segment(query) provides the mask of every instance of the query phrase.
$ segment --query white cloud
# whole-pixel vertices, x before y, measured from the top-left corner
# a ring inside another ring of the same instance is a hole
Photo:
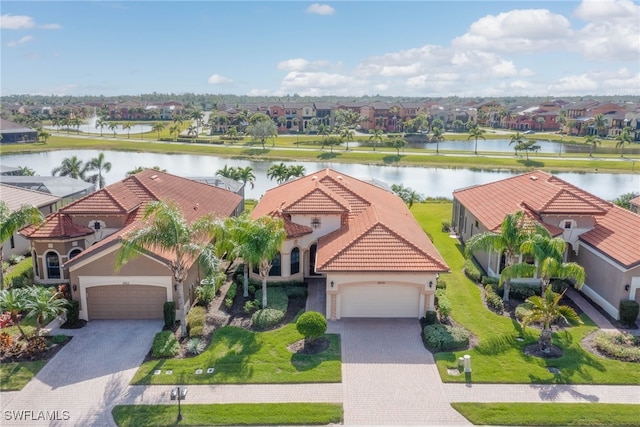
[[[394,77],[416,75],[422,68],[420,63],[415,63],[410,65],[387,65],[382,67],[379,74],[382,76],[390,77]]]
[[[531,77],[536,75],[535,71],[532,70],[528,68],[522,68],[519,73],[519,76],[524,77]]]
[[[370,92],[370,85],[367,81],[351,76],[337,73],[315,72],[300,72],[292,71],[285,76],[281,83],[280,89],[278,93],[283,94],[297,93],[304,96],[338,95],[349,94],[366,94]]]
[[[336,10],[332,7],[328,5],[324,4],[314,3],[309,6],[306,10],[306,12],[311,14],[326,15],[334,15]]]
[[[279,62],[276,67],[281,70],[290,71],[316,70],[327,67],[331,64],[327,61],[311,61],[301,58],[296,58]]]
[[[228,84],[233,82],[233,80],[224,76],[217,74],[212,74],[208,79],[208,83],[214,85],[221,85]]]
[[[597,82],[592,77],[585,73],[580,75],[574,75],[563,77],[555,81],[548,85],[547,93],[560,96],[577,95],[581,95],[595,93],[599,86]]]
[[[35,28],[50,29],[58,29],[63,28],[58,24],[51,24],[37,25],[32,17],[28,16],[20,15],[4,14],[0,16],[0,28],[3,29],[18,30]]]
[[[621,19],[626,20],[630,17],[637,19],[638,10],[638,6],[632,2],[627,0],[583,0],[575,11],[576,16],[586,21],[608,21]]]
[[[17,40],[7,42],[6,45],[6,46],[11,47],[15,47],[19,45],[21,45],[33,40],[34,38],[31,36],[25,36]]]
[[[269,89],[252,89],[247,92],[248,97],[249,96],[267,96],[271,94]]]

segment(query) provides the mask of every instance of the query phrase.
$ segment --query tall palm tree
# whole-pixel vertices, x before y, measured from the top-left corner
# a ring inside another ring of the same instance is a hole
[[[180,132],[180,126],[178,125],[174,125],[169,128],[169,133],[174,136],[174,141],[176,141],[178,136]]]
[[[103,128],[107,126],[107,122],[103,118],[99,118],[96,120],[95,127],[99,129],[100,129],[100,135],[102,138],[103,134]]]
[[[279,252],[286,237],[283,221],[281,219],[268,216],[264,216],[253,221],[249,231],[250,237],[245,243],[245,247],[242,250],[246,257],[245,261],[249,262],[252,266],[257,264],[262,283],[262,307],[267,308],[267,290],[266,279],[272,266],[272,260]]]
[[[540,116],[539,115],[536,119],[536,121],[540,126],[540,131],[543,131],[544,129],[544,125],[546,121],[544,117]]]
[[[153,131],[157,132],[157,139],[160,140],[160,133],[165,127],[165,125],[164,124],[160,122],[155,122],[157,123],[154,123],[151,129]]]
[[[302,165],[292,165],[288,167],[287,176],[287,180],[304,176],[306,172],[305,171],[305,167]]]
[[[585,144],[589,144],[590,148],[589,157],[592,157],[592,155],[594,151],[597,144],[601,144],[601,140],[596,136],[594,135],[590,135],[586,137],[585,138]]]
[[[130,136],[130,130],[134,125],[132,122],[128,121],[126,123],[125,121],[122,125],[123,130],[127,130],[128,138],[129,140]]]
[[[32,286],[27,289],[25,300],[24,307],[27,312],[27,318],[34,318],[36,322],[35,336],[39,337],[42,328],[48,320],[66,312],[68,303],[62,294],[54,289],[40,286]]]
[[[0,290],[0,312],[5,313],[9,313],[12,323],[16,325],[21,335],[25,341],[29,339],[28,338],[20,323],[20,314],[25,310],[26,294],[26,288],[11,288],[11,289]]]
[[[531,233],[538,233],[545,236],[550,237],[549,232],[538,223],[527,224],[525,221],[525,215],[523,211],[507,214],[501,224],[499,233],[490,231],[477,234],[467,241],[465,250],[467,256],[471,256],[474,252],[479,250],[486,251],[495,251],[500,258],[504,253],[505,263],[505,267],[502,272],[509,271],[508,268],[515,264],[514,257],[521,252],[521,247],[524,242],[528,240]],[[501,281],[504,285],[504,293],[503,297],[504,301],[509,301],[511,278],[501,274]]]
[[[105,180],[103,175],[103,171],[107,173],[111,171],[112,166],[111,162],[105,161],[105,155],[101,151],[98,156],[89,160],[88,164],[87,171],[96,171],[97,173],[93,175],[88,177],[90,182],[97,183],[100,189],[105,186]]]
[[[517,134],[512,135],[509,142],[509,145],[515,144],[514,147],[515,154],[517,157],[518,153],[518,150],[521,145],[524,141],[525,137],[518,132],[515,133]]]
[[[183,286],[188,274],[191,263],[196,259],[207,272],[218,269],[218,260],[215,255],[214,247],[211,243],[219,226],[212,216],[205,215],[190,223],[185,218],[183,213],[176,204],[168,204],[162,201],[156,201],[148,204],[145,209],[143,219],[147,223],[144,227],[131,232],[122,238],[122,245],[117,254],[115,265],[117,272],[128,262],[153,249],[158,250],[167,255],[168,266],[171,271],[176,285],[178,300],[178,311],[182,337],[187,336],[184,305],[184,291]]]
[[[237,180],[242,181],[245,185],[248,183],[250,184],[252,189],[253,189],[255,185],[255,181],[256,177],[253,171],[252,167],[248,166],[244,168],[242,167],[237,167]]]
[[[199,110],[195,110],[191,112],[189,117],[193,120],[196,126],[196,134],[199,134],[199,129],[202,124],[203,119],[205,114],[201,111]]]
[[[593,117],[593,125],[596,129],[596,131],[598,136],[604,136],[604,130],[606,129],[607,125],[607,121],[604,115],[602,114],[598,114]]]
[[[475,126],[469,130],[469,135],[467,139],[470,140],[468,139],[474,138],[475,140],[474,154],[477,155],[477,144],[478,138],[480,138],[484,140],[487,140],[484,136],[485,131],[481,129],[477,126]]]
[[[86,180],[87,165],[84,164],[82,160],[78,159],[78,157],[74,155],[72,157],[63,159],[60,166],[54,168],[50,173],[54,176],[58,175],[61,176],[68,176],[72,178],[77,179]]]
[[[443,141],[444,139],[443,132],[442,128],[438,127],[434,127],[432,131],[432,134],[430,140],[436,142],[436,154],[439,155],[439,143]]]
[[[45,130],[39,130],[38,133],[38,139],[41,140],[46,144],[48,139],[51,135],[50,133]]]
[[[550,353],[552,332],[551,329],[551,323],[558,319],[562,319],[571,324],[581,324],[583,323],[575,311],[571,308],[560,304],[561,299],[564,295],[564,292],[560,294],[556,293],[550,287],[545,290],[542,297],[537,295],[530,297],[526,300],[530,305],[530,312],[523,318],[522,322],[523,328],[533,322],[542,322],[543,328],[539,340],[539,347],[542,352],[546,353]]]
[[[223,168],[219,169],[215,172],[215,175],[217,175],[228,178],[232,179],[236,179],[237,175],[237,169],[234,167],[230,167],[226,164]]]
[[[192,125],[189,125],[186,130],[188,136],[191,136],[193,142],[197,136],[197,127]]]
[[[347,127],[342,127],[340,130],[340,138],[344,141],[346,142],[346,147],[345,151],[349,151],[349,141],[353,141],[355,137],[355,132],[351,130]]]
[[[267,172],[267,177],[272,180],[276,180],[277,183],[280,184],[287,180],[288,176],[289,169],[282,161],[281,163],[272,165],[269,168]]]
[[[110,129],[113,133],[113,136],[115,139],[116,135],[116,131],[119,125],[117,122],[110,122],[108,125],[109,131]]]
[[[18,166],[20,176],[33,176],[35,175],[35,171],[31,168],[27,166]]]
[[[620,134],[615,137],[616,143],[616,148],[620,148],[621,156],[622,157],[624,157],[624,143],[629,144],[633,141],[632,140],[630,132],[629,127],[625,127]]]
[[[23,205],[18,209],[12,212],[5,201],[0,201],[0,261],[2,258],[2,253],[4,242],[11,238],[17,231],[26,226],[40,223],[45,219],[39,209],[31,205]],[[4,279],[2,270],[0,267],[0,286],[4,284]]]
[[[383,138],[383,136],[382,138],[383,133],[381,130],[377,129],[376,130],[372,129],[368,132],[370,133],[369,141],[373,140],[374,144],[373,151],[376,151],[376,147],[377,143],[381,143]]]
[[[219,228],[219,233],[216,237],[216,246],[219,254],[225,253],[228,260],[232,261],[238,258],[242,258],[244,262],[243,281],[243,297],[248,297],[249,272],[251,253],[247,252],[251,248],[247,243],[252,237],[251,230],[254,223],[247,212],[237,217],[230,217],[225,219],[224,226]]]

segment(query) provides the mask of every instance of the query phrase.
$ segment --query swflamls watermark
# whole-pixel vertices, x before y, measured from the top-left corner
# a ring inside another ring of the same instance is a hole
[[[5,410],[3,413],[5,421],[66,421],[70,419],[70,412],[66,410],[38,410],[40,411],[32,410]]]

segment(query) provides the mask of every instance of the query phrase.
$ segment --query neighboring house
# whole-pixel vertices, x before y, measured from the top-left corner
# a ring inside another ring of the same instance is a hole
[[[634,198],[629,201],[630,205],[630,210],[635,213],[640,213],[640,196]]]
[[[181,207],[187,220],[192,221],[207,214],[222,217],[233,215],[244,202],[242,197],[234,193],[209,185],[155,170],[149,169],[99,190],[71,204],[48,216],[44,225],[22,229],[21,234],[31,240],[35,281],[44,284],[69,284],[73,300],[80,301],[80,317],[85,320],[104,319],[133,319],[162,318],[164,301],[177,301],[176,284],[168,265],[173,261],[170,254],[152,250],[123,266],[119,272],[115,272],[115,262],[123,235],[141,226],[145,208],[148,203],[159,200],[175,203]],[[184,282],[185,308],[190,307],[194,288],[202,278],[197,262],[193,259],[187,278]]]
[[[209,185],[215,186],[222,189],[227,190],[239,195],[244,199],[245,195],[245,184],[242,182],[234,180],[233,179],[218,175],[211,177],[186,177],[189,179],[200,182],[205,183]],[[237,216],[241,214],[244,210],[244,205],[240,205],[238,211],[233,215]]]
[[[37,207],[44,216],[48,215],[56,211],[60,206],[61,198],[45,193],[0,184],[0,200],[6,203],[11,212],[18,210],[22,205],[28,205]],[[25,255],[29,253],[30,245],[29,241],[16,232],[8,241],[4,242],[2,254],[4,259],[8,259],[13,255]]]
[[[545,172],[535,171],[495,182],[471,187],[455,191],[452,224],[464,243],[475,234],[487,231],[499,232],[500,224],[506,215],[520,210],[525,212],[527,217],[545,226],[554,237],[560,237],[568,243],[564,260],[579,263],[586,271],[586,280],[582,291],[614,318],[619,318],[619,305],[622,300],[640,300],[640,219],[639,215],[597,197],[571,184]],[[499,275],[505,263],[500,254],[478,252],[473,255],[488,274],[495,277]]]
[[[0,176],[19,176],[23,173],[22,172],[21,168],[17,167],[9,166],[2,164],[0,164]]]
[[[1,135],[0,143],[38,142],[38,131],[20,124],[3,119],[0,119],[0,137]]]
[[[376,185],[359,180],[329,168],[281,185],[266,192],[252,212],[252,218],[268,215],[283,219],[287,236],[280,254],[274,259],[268,280],[277,281],[325,279],[326,289],[326,317],[333,320],[345,317],[403,317],[418,318],[424,316],[426,310],[434,310],[434,296],[438,274],[450,271],[447,265],[406,206],[398,196]]]
[[[61,198],[61,205],[65,205],[94,192],[95,190],[95,184],[78,179],[65,176],[49,176],[45,177],[37,176],[3,176],[0,176],[0,183],[8,185],[50,194]]]

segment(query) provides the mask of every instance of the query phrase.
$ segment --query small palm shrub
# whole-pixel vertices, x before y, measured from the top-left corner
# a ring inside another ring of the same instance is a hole
[[[206,343],[204,341],[197,337],[192,337],[194,338],[190,338],[187,342],[186,349],[188,353],[192,355],[196,355],[200,354],[204,351],[206,347]]]
[[[454,351],[465,349],[469,346],[470,333],[463,328],[440,324],[427,325],[423,330],[423,338],[426,346],[433,352]]]
[[[436,281],[436,289],[446,289],[447,287],[447,283],[444,278],[438,277]]]
[[[321,313],[314,311],[309,311],[300,315],[296,323],[296,328],[299,333],[303,335],[308,342],[312,342],[324,334],[327,328],[327,323],[325,318]]]
[[[169,331],[163,331],[156,334],[153,341],[152,348],[152,356],[156,358],[173,357],[178,354],[180,347],[178,342],[173,332]]]
[[[523,321],[523,319],[531,315],[532,309],[532,305],[529,303],[525,302],[525,303],[520,304],[516,307],[515,314],[517,320],[521,322]]]

